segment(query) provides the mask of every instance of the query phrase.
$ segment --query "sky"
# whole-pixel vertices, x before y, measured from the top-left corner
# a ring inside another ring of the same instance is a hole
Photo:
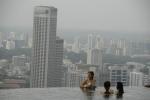
[[[32,30],[33,22],[33,10],[35,6],[40,6],[38,5],[47,6],[53,6],[57,8],[58,8],[58,14],[57,29],[62,30],[102,30],[107,31],[138,32],[150,32],[150,0],[0,0],[0,28],[27,28],[25,29],[31,28]]]

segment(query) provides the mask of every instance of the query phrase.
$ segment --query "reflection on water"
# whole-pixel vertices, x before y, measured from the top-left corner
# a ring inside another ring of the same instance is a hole
[[[94,91],[83,91],[78,88],[37,88],[31,89],[33,88],[27,89],[16,89],[4,90],[0,90],[0,100],[150,100],[150,89],[146,88],[130,88],[126,87],[125,89],[125,93],[122,95],[115,95],[117,94],[109,95],[104,95],[99,92],[104,90],[102,89],[104,88],[96,88],[96,90]]]
[[[123,94],[115,94],[107,95],[105,94],[104,96],[104,91],[102,94],[101,92],[102,88],[99,88],[94,91],[93,91],[87,90],[89,91],[82,90],[83,94],[81,99],[79,100],[150,100],[149,97],[150,99],[150,89],[146,88],[140,88],[134,87],[136,88],[129,88],[129,87],[124,90],[127,91]]]
[[[110,97],[111,99],[111,95],[103,95],[104,100],[109,100]]]
[[[119,100],[123,100],[123,94],[118,94],[117,96],[116,94],[116,99]]]
[[[99,97],[99,100],[115,100],[115,98],[113,98],[113,95],[104,95],[100,96],[100,94],[98,97],[98,94],[96,99],[96,93],[94,92],[86,91],[88,92],[84,92],[83,99],[81,100],[98,100]],[[116,100],[123,100],[123,95],[114,95],[116,96]],[[101,97],[102,97],[102,98],[101,99]]]
[[[93,100],[94,94],[94,92],[90,92],[88,91],[83,93],[85,94],[82,96],[84,96],[84,100]]]
[[[80,100],[116,100],[114,99],[119,100],[123,100],[123,94],[117,94],[119,95],[113,94],[106,94],[103,92],[104,93],[97,91],[93,90],[95,91],[88,89],[83,88],[85,89],[83,89],[82,87],[81,91],[83,92],[83,98]],[[113,98],[113,96],[116,96],[116,98]]]
[[[81,89],[82,93],[83,91],[83,96],[84,100],[93,100],[94,94],[95,96],[95,91],[90,90],[85,88]]]

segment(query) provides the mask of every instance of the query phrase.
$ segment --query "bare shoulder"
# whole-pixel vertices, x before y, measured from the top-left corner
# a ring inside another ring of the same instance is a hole
[[[96,82],[95,78],[94,80],[93,78],[93,82]]]
[[[83,80],[82,83],[82,84],[86,84],[87,82],[87,80]]]

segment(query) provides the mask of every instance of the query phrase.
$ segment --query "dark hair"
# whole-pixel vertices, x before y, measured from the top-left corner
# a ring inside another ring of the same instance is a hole
[[[104,81],[104,87],[106,91],[105,90],[105,94],[110,94],[109,90],[110,88],[110,81],[106,81],[105,83]]]
[[[91,74],[91,75],[92,80],[94,76],[94,72],[93,71],[89,71],[87,72]]]
[[[117,86],[116,87],[118,91],[118,94],[123,94],[124,93],[123,84],[122,82],[117,82]]]
[[[110,81],[106,81],[105,83],[104,81],[104,87],[107,87],[105,88],[110,87]]]

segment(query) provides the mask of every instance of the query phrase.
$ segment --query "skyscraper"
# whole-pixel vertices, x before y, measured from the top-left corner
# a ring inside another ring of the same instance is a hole
[[[99,35],[97,35],[96,38],[96,43],[95,48],[100,49],[102,50],[104,47],[104,42],[103,38]]]
[[[112,86],[116,86],[117,82],[122,82],[124,86],[128,86],[128,84],[129,78],[128,80],[129,75],[128,77],[129,73],[128,75],[129,72],[126,65],[121,65],[117,64],[119,65],[116,64],[114,65],[109,66],[110,68],[110,78],[111,84]]]
[[[31,73],[31,79],[30,83],[31,87],[54,87],[58,86],[57,80],[59,80],[59,77],[55,76],[59,69],[57,65],[56,67],[56,32],[57,14],[57,8],[45,6],[36,6],[34,12],[34,16],[33,33],[33,45],[32,56]]]
[[[102,50],[100,49],[89,49],[88,51],[88,55],[87,64],[97,65],[101,67],[102,67]]]
[[[56,80],[55,81],[55,85],[58,86],[62,86],[62,77],[63,73],[62,72],[63,68],[62,70],[63,60],[63,48],[64,40],[58,37],[56,37],[56,61],[57,71],[56,69],[57,72],[55,74]]]
[[[96,73],[98,76],[98,80],[97,81],[99,86],[100,84],[100,79],[101,81],[100,76],[100,71],[101,73],[103,68],[101,67],[103,66],[102,61],[102,56],[103,42],[102,37],[101,39],[100,35],[90,34],[88,36],[88,42],[87,57],[87,64],[95,65],[99,66],[98,71]]]
[[[102,67],[102,53],[103,45],[102,41],[103,41],[101,37],[98,35],[89,34],[88,37],[88,42],[87,57],[87,64],[97,65],[101,67]]]
[[[130,75],[129,86],[138,86],[136,87],[141,86],[143,86],[143,80],[144,76],[143,78],[143,73],[139,72],[130,72]]]
[[[75,38],[73,46],[73,51],[77,53],[81,52],[80,51],[80,41],[78,37],[76,38]]]
[[[89,34],[88,37],[88,49],[92,49],[95,48],[96,42],[96,38],[95,34]]]
[[[3,47],[2,42],[3,37],[1,31],[0,33],[0,48]]]

